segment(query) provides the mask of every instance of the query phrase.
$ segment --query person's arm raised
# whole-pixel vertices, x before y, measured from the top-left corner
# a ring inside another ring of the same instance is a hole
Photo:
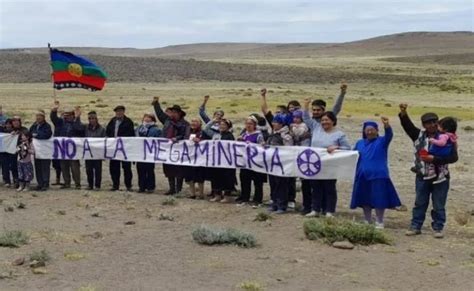
[[[199,114],[204,123],[208,124],[210,120],[211,121],[210,117],[207,115],[206,108],[207,103],[210,97],[211,96],[208,95],[204,96],[204,99],[202,104],[199,108]]]
[[[336,101],[333,107],[332,111],[336,116],[340,113],[346,92],[347,92],[347,87],[348,87],[344,80],[343,82],[342,80],[340,88],[340,93],[336,100]]]
[[[311,114],[309,110],[309,105],[311,101],[311,99],[310,98],[306,98],[303,103],[304,110],[303,111],[303,121],[307,126],[308,127],[310,132],[312,132],[314,128],[314,124],[316,121],[312,119]]]
[[[409,136],[412,141],[413,141],[417,140],[420,133],[420,129],[415,126],[409,117],[407,113],[407,109],[408,105],[406,103],[402,103],[399,105],[400,111],[399,116],[402,127],[407,135]]]
[[[260,92],[261,94],[261,110],[264,115],[267,115],[269,111],[267,102],[266,95],[267,91],[266,88],[262,88]]]
[[[162,109],[159,101],[160,99],[160,97],[156,96],[153,99],[152,104],[154,108],[156,116],[160,121],[163,125],[169,118],[169,117]]]

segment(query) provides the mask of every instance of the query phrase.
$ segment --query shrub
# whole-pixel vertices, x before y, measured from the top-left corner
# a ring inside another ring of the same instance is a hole
[[[177,202],[175,198],[173,197],[170,197],[166,198],[163,202],[162,200],[162,205],[167,206],[172,206],[177,204]]]
[[[230,244],[239,246],[245,248],[250,248],[256,246],[256,238],[251,234],[242,232],[238,230],[230,228],[226,229],[216,228],[204,225],[201,225],[192,232],[193,239],[197,242],[201,244],[207,245],[211,245]]]
[[[41,263],[45,263],[49,261],[50,261],[51,257],[49,255],[46,250],[42,249],[44,250],[38,251],[34,251],[29,257],[30,261],[36,261]]]
[[[3,247],[18,247],[20,246],[28,243],[28,236],[24,233],[21,231],[17,230],[13,230],[11,231],[7,231],[1,234],[0,237],[0,246]]]
[[[257,213],[256,217],[255,217],[254,221],[266,221],[272,219],[272,216],[266,212],[262,212],[264,211]]]
[[[247,281],[245,281],[241,283],[237,286],[241,289],[249,291],[263,291],[264,289],[261,284],[257,283],[259,282]]]
[[[327,243],[331,244],[337,241],[342,241],[347,240],[355,244],[367,245],[379,243],[384,244],[391,244],[391,241],[382,231],[376,230],[374,226],[366,224],[357,223],[346,220],[334,218],[330,218],[328,219],[311,219],[304,222],[304,231],[308,239],[313,240],[322,239]]]

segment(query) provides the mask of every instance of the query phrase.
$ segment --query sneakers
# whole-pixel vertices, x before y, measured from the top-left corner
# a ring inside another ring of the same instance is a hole
[[[412,236],[419,235],[421,234],[421,230],[417,229],[414,229],[412,228],[408,230],[405,234],[407,236]]]
[[[288,203],[288,208],[294,210],[296,206],[295,202],[291,201],[289,202]]]
[[[312,211],[308,213],[304,216],[307,217],[319,217],[320,215],[319,213],[315,211]]]
[[[375,229],[384,229],[384,223],[383,222],[379,223],[380,222],[375,222]]]
[[[334,218],[334,214],[333,213],[327,212],[325,215],[326,218]]]
[[[211,199],[208,201],[213,202],[217,202],[222,200],[222,199],[221,195],[216,195]]]
[[[278,210],[274,212],[274,213],[278,215],[284,214],[288,211],[281,209]]]
[[[439,231],[434,231],[433,237],[439,239],[445,238],[444,237],[444,235],[442,231],[438,230]]]
[[[7,188],[11,188],[11,184],[7,183],[3,185]]]

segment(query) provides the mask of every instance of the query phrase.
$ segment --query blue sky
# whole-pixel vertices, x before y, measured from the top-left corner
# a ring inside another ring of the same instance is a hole
[[[396,1],[384,0],[317,0],[309,1],[287,0],[262,1],[234,0],[226,1],[196,0],[192,1],[168,0],[161,1],[139,0],[118,1],[42,0],[0,0],[0,48],[25,47],[40,47],[49,42],[56,46],[89,46],[150,48],[176,44],[215,42],[266,42],[270,43],[303,42],[342,42],[362,39],[387,34],[410,31],[473,31],[473,0],[400,0]]]

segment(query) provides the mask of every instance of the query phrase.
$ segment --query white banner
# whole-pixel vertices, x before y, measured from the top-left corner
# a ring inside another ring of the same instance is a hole
[[[66,159],[70,160],[109,159],[137,162],[143,162],[162,163],[175,165],[226,168],[243,168],[278,176],[295,177],[310,179],[353,179],[358,158],[358,151],[339,151],[329,154],[325,149],[305,147],[285,146],[270,147],[234,141],[218,141],[210,140],[197,143],[190,141],[182,141],[174,143],[167,139],[159,138],[126,137],[118,138],[68,138],[56,137],[49,140],[34,140],[34,146],[37,158],[46,159]]]
[[[0,133],[0,152],[5,152],[10,153],[15,155],[16,151],[18,140],[18,135],[14,135],[5,133]]]

